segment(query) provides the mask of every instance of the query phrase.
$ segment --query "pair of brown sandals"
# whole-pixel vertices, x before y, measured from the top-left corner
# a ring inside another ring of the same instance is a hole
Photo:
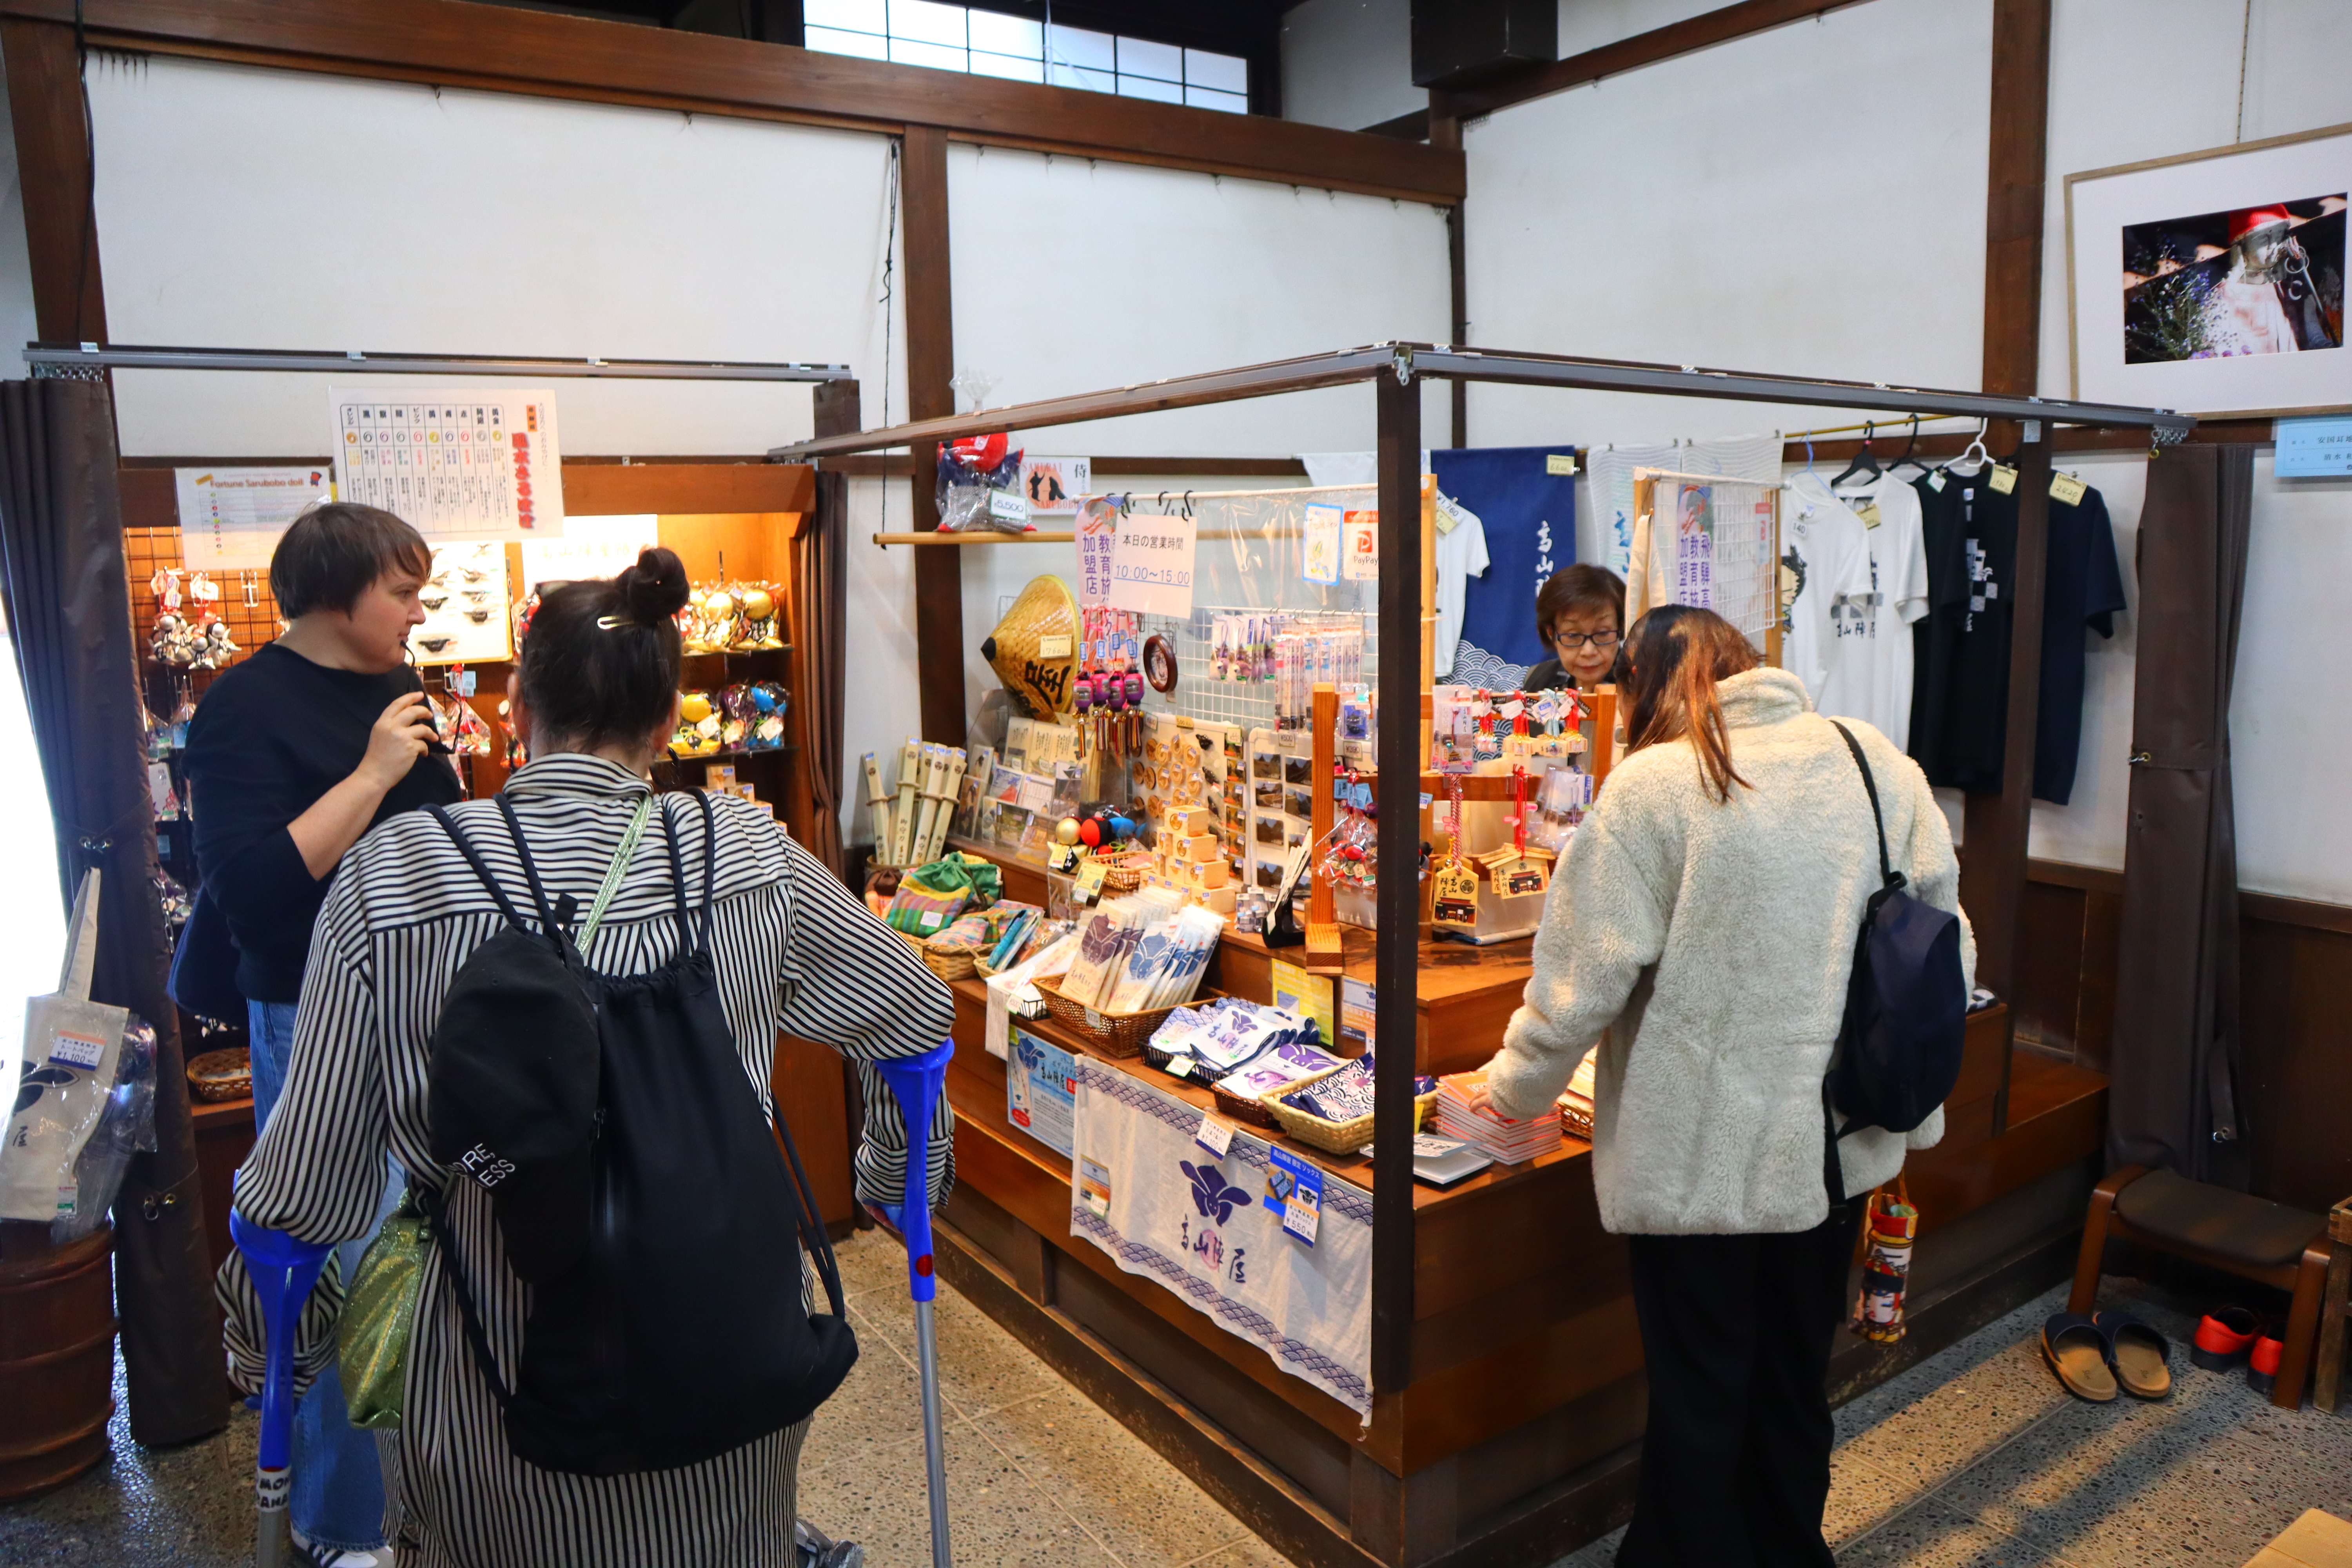
[[[2092,1402],[2112,1402],[2122,1392],[2145,1400],[2163,1399],[2173,1386],[2168,1365],[2169,1343],[2161,1333],[2131,1314],[2108,1311],[2086,1315],[2063,1311],[2053,1316],[2043,1324],[2040,1343],[2042,1357],[2063,1386],[2076,1396]]]

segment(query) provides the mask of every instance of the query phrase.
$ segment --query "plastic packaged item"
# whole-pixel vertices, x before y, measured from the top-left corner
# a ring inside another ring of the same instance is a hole
[[[75,1203],[70,1213],[61,1208],[50,1226],[52,1244],[61,1246],[91,1234],[103,1223],[119,1193],[130,1161],[136,1153],[155,1151],[153,1111],[157,1047],[153,1027],[133,1014],[122,1035],[112,1085],[106,1090],[95,1124],[74,1163]]]
[[[1023,450],[1010,447],[1008,437],[1001,433],[941,444],[938,449],[935,489],[940,531],[994,531],[1013,533],[1034,532],[1020,480]]]
[[[724,721],[722,711],[709,691],[689,690],[680,693],[680,723],[669,747],[674,756],[697,757],[713,754],[720,749]]]

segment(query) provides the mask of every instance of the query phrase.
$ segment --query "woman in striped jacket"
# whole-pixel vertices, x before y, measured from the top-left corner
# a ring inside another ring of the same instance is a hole
[[[253,1221],[319,1243],[360,1237],[373,1221],[387,1149],[417,1183],[444,1186],[426,1125],[429,1044],[446,991],[469,955],[504,926],[499,908],[440,825],[420,812],[382,825],[348,856],[319,918],[303,985],[285,1097],[239,1175],[236,1206]],[[495,1398],[474,1362],[436,1248],[421,1289],[396,1449],[395,1548],[402,1568],[694,1568],[792,1563],[795,1467],[806,1420],[696,1465],[612,1478],[539,1469],[509,1452]],[[946,987],[834,877],[751,803],[719,795],[711,888],[697,855],[685,858],[689,905],[713,904],[712,948],[723,1010],[748,1081],[771,1116],[770,1073],[780,1031],[832,1046],[856,1063],[866,1090],[865,1134],[855,1158],[857,1195],[871,1205],[902,1202],[906,1130],[870,1062],[926,1051],[950,1032],[954,1006]],[[688,592],[678,557],[656,548],[615,579],[566,584],[545,595],[520,658],[515,712],[533,755],[505,788],[551,900],[590,907],[676,722],[680,647],[673,616]],[[600,974],[640,974],[665,964],[680,937],[665,835],[649,831],[634,853],[583,958]],[[530,1296],[508,1268],[488,1198],[471,1183],[451,1183],[448,1214],[493,1352],[511,1380]],[[240,1258],[231,1257],[220,1281],[234,1378],[259,1386],[259,1312]],[[524,871],[494,803],[478,802],[451,811],[502,887],[521,887]],[[942,1099],[932,1124],[930,1202],[937,1205],[952,1180],[952,1119]],[[316,1339],[338,1303],[332,1282],[314,1295],[297,1352],[328,1353]]]

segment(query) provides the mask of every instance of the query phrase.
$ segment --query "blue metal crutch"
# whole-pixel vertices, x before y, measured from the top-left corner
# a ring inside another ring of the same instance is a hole
[[[900,1106],[907,1136],[905,1200],[895,1211],[885,1206],[905,1238],[916,1320],[934,1568],[951,1568],[946,1496],[934,1306],[936,1289],[927,1171],[929,1138],[932,1113],[955,1043],[951,1038],[918,1056],[873,1062]]]
[[[263,1312],[265,1372],[255,1485],[257,1528],[255,1562],[257,1568],[285,1568],[292,1561],[288,1507],[290,1491],[290,1448],[295,1404],[293,1368],[294,1335],[302,1307],[332,1249],[332,1244],[299,1241],[287,1233],[256,1225],[232,1207],[230,1225],[233,1239],[243,1255]]]

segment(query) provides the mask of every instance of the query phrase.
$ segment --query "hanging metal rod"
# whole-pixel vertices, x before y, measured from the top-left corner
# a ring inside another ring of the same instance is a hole
[[[2197,421],[2168,410],[1805,378],[1769,376],[1701,368],[1391,342],[1167,380],[806,441],[772,448],[772,460],[798,461],[903,446],[924,449],[928,444],[1010,429],[1022,430],[1337,385],[1391,374],[1407,383],[1414,376],[1682,396],[1885,410],[1898,416],[1958,416],[2152,430],[2159,444],[2183,439]]]
[[[196,347],[79,344],[76,346],[30,343],[23,355],[28,365],[95,368],[365,374],[816,383],[854,379],[854,371],[846,364],[583,358],[223,349]]]

